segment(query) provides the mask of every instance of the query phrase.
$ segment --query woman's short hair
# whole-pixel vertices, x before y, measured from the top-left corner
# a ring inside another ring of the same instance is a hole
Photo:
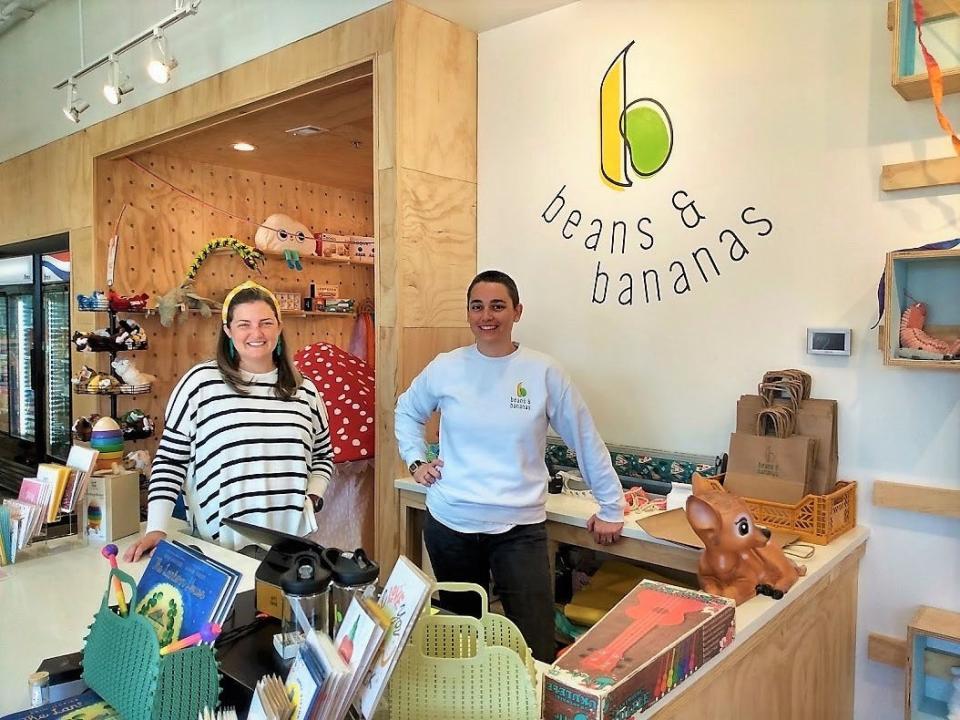
[[[516,283],[510,276],[503,272],[498,270],[485,270],[475,276],[468,286],[467,293],[467,301],[469,302],[470,296],[473,289],[477,284],[482,282],[489,283],[498,283],[505,286],[512,301],[515,307],[520,304],[519,293]]]

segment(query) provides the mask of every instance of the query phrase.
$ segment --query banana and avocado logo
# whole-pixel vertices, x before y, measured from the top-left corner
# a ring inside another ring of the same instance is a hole
[[[517,384],[516,391],[516,395],[521,398],[527,397],[527,390],[523,387],[523,383],[522,381]]]
[[[614,189],[620,190],[633,184],[628,174],[629,170],[641,177],[652,177],[666,165],[673,148],[673,128],[669,115],[663,105],[653,98],[643,98],[627,102],[626,61],[628,52],[635,42],[631,41],[614,59],[603,76],[600,87],[600,168],[603,181]]]

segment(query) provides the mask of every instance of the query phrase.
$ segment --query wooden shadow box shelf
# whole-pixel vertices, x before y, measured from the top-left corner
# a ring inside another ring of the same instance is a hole
[[[960,248],[955,249],[922,251],[910,250],[889,252],[886,257],[885,286],[885,302],[882,344],[885,365],[926,369],[943,369],[960,370],[960,360],[924,360],[899,357],[900,344],[899,331],[902,312],[913,302],[923,302],[927,307],[927,316],[924,331],[935,337],[946,339],[960,336]]]
[[[960,667],[960,613],[931,607],[920,607],[908,625],[907,632],[906,684],[905,691],[905,719],[912,720],[943,719],[947,717],[948,703],[952,693],[952,667]]]

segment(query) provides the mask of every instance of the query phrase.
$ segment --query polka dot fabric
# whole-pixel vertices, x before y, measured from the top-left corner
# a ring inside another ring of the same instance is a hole
[[[374,377],[372,369],[368,364],[330,343],[321,342],[309,345],[298,351],[294,357],[295,365],[302,374],[313,381],[323,398],[329,420],[335,463],[373,458],[375,450],[374,439]]]

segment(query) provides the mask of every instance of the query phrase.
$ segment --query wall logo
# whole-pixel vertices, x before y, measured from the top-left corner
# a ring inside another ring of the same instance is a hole
[[[684,296],[716,282],[723,274],[747,263],[752,243],[775,234],[771,215],[745,199],[739,202],[731,194],[749,186],[743,177],[722,186],[722,204],[704,193],[702,176],[682,182],[682,163],[677,165],[657,183],[639,183],[629,201],[616,206],[599,199],[598,191],[609,199],[604,190],[595,191],[596,178],[591,167],[584,178],[567,183],[557,178],[559,189],[539,215],[542,222],[553,230],[557,249],[565,253],[578,246],[590,269],[582,282],[576,284],[590,304],[635,307],[656,305],[669,298]],[[664,168],[672,155],[675,129],[664,105],[649,96],[630,101],[626,75],[628,53],[635,42],[630,42],[617,53],[600,78],[600,179],[606,187],[621,191],[634,185],[638,178],[650,178]],[[691,154],[703,133],[685,135],[684,154]],[[581,101],[595,108],[595,94],[589,83],[584,86]],[[606,214],[589,205],[596,202],[609,208]],[[662,215],[656,218],[649,208],[665,208]],[[512,402],[525,401],[518,387]],[[702,148],[708,151],[713,145],[712,137]],[[688,121],[692,127],[699,119],[691,116]],[[585,194],[579,192],[583,185],[589,185]],[[601,65],[597,65],[594,76],[600,75]]]
[[[663,105],[653,98],[642,98],[628,102],[626,79],[627,53],[635,42],[631,41],[614,59],[604,74],[600,86],[600,169],[603,180],[613,189],[620,190],[633,184],[629,176],[629,170],[641,177],[652,177],[666,165],[673,148],[673,127],[669,115]]]
[[[523,386],[523,381],[517,383],[515,390],[515,395],[510,397],[510,409],[531,410],[531,400],[527,397],[528,391]]]

